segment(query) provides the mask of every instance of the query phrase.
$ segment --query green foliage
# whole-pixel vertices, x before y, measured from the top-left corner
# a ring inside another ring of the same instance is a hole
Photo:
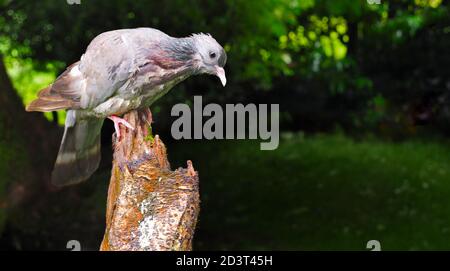
[[[198,0],[187,3],[181,0],[173,0],[161,2],[148,0],[138,1],[121,1],[99,0],[95,2],[85,2],[81,5],[69,5],[63,1],[54,2],[49,0],[34,2],[18,0],[0,4],[0,51],[6,58],[9,73],[25,104],[32,100],[38,90],[47,84],[68,65],[79,59],[91,39],[101,32],[112,29],[145,26],[158,28],[174,36],[184,36],[194,32],[209,32],[221,42],[228,54],[227,73],[229,83],[226,91],[216,92],[217,84],[211,80],[192,79],[175,90],[156,106],[156,112],[170,104],[185,100],[198,90],[210,101],[234,102],[247,99],[257,91],[287,91],[294,97],[297,88],[304,89],[306,93],[298,105],[283,114],[294,123],[300,123],[304,117],[298,110],[309,100],[319,97],[326,101],[323,107],[316,107],[315,112],[307,112],[318,117],[317,121],[328,119],[329,123],[323,122],[323,126],[331,127],[336,124],[355,129],[378,129],[381,122],[392,121],[393,116],[406,119],[412,108],[427,98],[431,88],[435,100],[450,99],[443,79],[449,76],[443,68],[428,68],[437,57],[441,63],[439,67],[449,66],[448,58],[441,53],[448,44],[448,4],[438,0],[384,1],[379,5],[370,5],[365,1],[343,0],[336,1],[318,0],[241,0],[219,1]],[[438,116],[437,130],[445,131],[450,118],[441,104],[432,109]],[[430,73],[432,77],[428,81],[440,79],[442,83],[438,86],[431,86],[414,79],[428,77]],[[372,100],[382,96],[386,101],[385,109],[378,110]],[[430,56],[423,48],[431,40],[436,44]],[[60,124],[64,122],[64,115],[58,112]],[[420,57],[401,56],[406,52]],[[338,101],[342,106],[327,106]],[[433,40],[428,35],[435,35]],[[336,119],[328,117],[334,115]]]
[[[45,67],[36,68],[36,62],[29,58],[23,59],[17,57],[13,57],[14,53],[10,56],[4,57],[4,62],[9,76],[14,87],[21,98],[24,106],[28,104],[37,97],[38,92],[52,83],[55,79],[59,67],[64,66],[59,62],[47,62]],[[58,112],[58,120],[60,125],[64,125],[65,114],[64,110],[63,111]],[[44,113],[48,120],[52,120],[54,116],[50,113]]]
[[[154,138],[152,130],[152,128],[151,124],[150,124],[147,129],[147,133],[148,133],[146,137],[143,139],[146,141],[150,141],[150,143],[153,143],[154,142]]]
[[[48,70],[44,71],[36,70],[31,59],[25,59],[23,60],[19,58],[6,57],[4,60],[9,75],[13,83],[13,85],[18,92],[18,94],[22,97],[24,104],[28,104],[35,99],[38,91],[52,83],[55,78],[56,70],[55,66],[50,63],[47,64],[46,69]]]

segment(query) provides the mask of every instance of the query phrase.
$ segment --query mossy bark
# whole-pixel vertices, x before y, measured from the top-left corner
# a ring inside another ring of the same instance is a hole
[[[198,176],[189,160],[186,169],[178,169],[172,172],[168,161],[165,146],[157,135],[153,138],[148,120],[150,115],[148,111],[128,113],[125,118],[136,130],[121,128],[121,138],[115,141],[114,149],[113,166],[108,194],[106,220],[106,228],[103,241],[99,250],[191,250],[193,237],[199,211],[199,195]]]

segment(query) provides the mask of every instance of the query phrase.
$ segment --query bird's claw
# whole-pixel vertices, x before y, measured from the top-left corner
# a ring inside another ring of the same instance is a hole
[[[124,119],[113,115],[114,116],[107,117],[114,122],[114,126],[117,138],[120,139],[121,136],[119,124],[121,124],[128,128],[132,130],[134,130],[134,127],[128,122]]]

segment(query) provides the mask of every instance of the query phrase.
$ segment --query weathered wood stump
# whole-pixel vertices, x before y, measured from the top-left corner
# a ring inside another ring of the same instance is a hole
[[[124,118],[136,129],[132,130],[121,127],[121,138],[115,140],[112,172],[108,193],[106,219],[106,229],[100,250],[191,250],[193,237],[199,211],[199,195],[198,176],[189,160],[187,169],[180,168],[172,172],[166,154],[166,147],[157,135],[153,138],[149,122],[151,118],[150,111],[137,111],[129,112]]]

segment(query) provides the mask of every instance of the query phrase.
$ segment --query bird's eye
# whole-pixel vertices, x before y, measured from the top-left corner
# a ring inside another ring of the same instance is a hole
[[[214,59],[216,57],[216,53],[212,52],[210,52],[209,55],[211,59]]]

